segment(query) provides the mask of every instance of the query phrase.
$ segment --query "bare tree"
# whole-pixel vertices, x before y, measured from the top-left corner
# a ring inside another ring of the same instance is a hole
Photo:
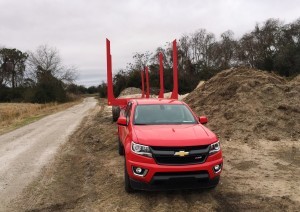
[[[209,65],[210,67],[211,60],[211,56],[210,51],[216,40],[215,39],[215,35],[212,33],[208,33],[205,29],[201,29],[197,31],[195,32],[197,33],[192,34],[191,40],[192,52],[193,56],[192,58],[194,63],[199,64],[201,63],[208,67]]]
[[[39,78],[46,75],[54,77],[68,84],[73,83],[74,81],[77,77],[76,69],[73,67],[68,67],[63,65],[61,58],[57,49],[55,48],[48,47],[47,45],[42,45],[37,48],[35,52],[29,52],[28,64],[31,69],[31,73],[32,73],[34,79],[39,80]]]
[[[148,51],[144,52],[146,53],[141,53],[137,52],[133,55],[134,61],[134,62],[131,67],[132,69],[137,70],[143,70],[143,68],[147,65],[148,65],[149,62],[151,57],[151,53]]]
[[[226,69],[231,67],[236,63],[237,63],[234,57],[235,57],[235,52],[237,47],[237,43],[234,39],[234,33],[230,30],[228,30],[221,34],[221,38],[220,45],[219,59],[219,64],[218,64],[222,69]]]
[[[185,58],[190,59],[191,51],[190,41],[190,37],[189,36],[185,34],[186,35],[184,35],[180,38],[179,43],[180,50],[182,53],[182,57]]]

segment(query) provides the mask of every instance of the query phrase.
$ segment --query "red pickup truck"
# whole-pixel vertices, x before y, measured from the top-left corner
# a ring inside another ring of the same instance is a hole
[[[163,190],[204,188],[214,187],[218,184],[223,163],[222,154],[219,141],[216,135],[203,125],[207,122],[207,118],[203,116],[198,118],[189,107],[188,105],[183,102],[172,99],[130,99],[126,107],[120,112],[120,116],[117,121],[118,126],[119,148],[119,154],[125,156],[125,191],[130,192],[137,190]]]

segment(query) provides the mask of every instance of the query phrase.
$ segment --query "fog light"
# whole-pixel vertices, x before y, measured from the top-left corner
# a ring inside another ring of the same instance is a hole
[[[221,171],[222,165],[220,164],[216,165],[213,167],[214,172],[217,173]]]
[[[146,169],[144,169],[140,167],[132,167],[133,173],[134,175],[138,176],[143,177],[147,174],[148,170]]]
[[[142,169],[139,167],[135,169],[135,172],[139,174],[142,172]]]

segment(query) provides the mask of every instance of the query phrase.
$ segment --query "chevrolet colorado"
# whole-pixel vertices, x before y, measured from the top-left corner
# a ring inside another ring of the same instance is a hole
[[[185,189],[207,188],[217,186],[223,166],[223,159],[219,141],[216,135],[203,125],[208,122],[205,116],[197,117],[185,102],[172,99],[131,99],[120,113],[120,116],[117,121],[118,127],[119,149],[119,154],[125,156],[125,190],[130,193],[136,190],[162,190]]]

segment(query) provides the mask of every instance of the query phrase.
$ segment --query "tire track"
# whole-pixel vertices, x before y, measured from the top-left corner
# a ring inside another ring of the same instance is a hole
[[[52,160],[60,145],[63,144],[78,126],[83,118],[89,113],[89,110],[95,107],[97,103],[95,99],[90,97],[83,100],[83,102],[66,110],[48,116],[35,122],[11,132],[0,136],[0,159],[1,163],[0,170],[0,211],[5,209],[11,200],[21,193],[22,189],[32,181],[39,173],[43,166],[44,166],[51,160]]]

